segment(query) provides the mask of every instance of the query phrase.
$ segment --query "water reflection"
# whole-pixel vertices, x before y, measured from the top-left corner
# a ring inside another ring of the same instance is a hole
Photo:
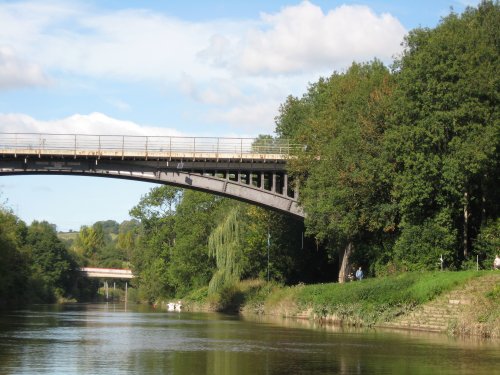
[[[500,343],[492,341],[453,339],[437,334],[359,329],[349,329],[302,320],[255,317],[239,317],[216,314],[176,313],[155,312],[143,307],[115,305],[70,305],[66,306],[38,306],[32,309],[0,314],[0,373],[11,374],[92,374],[156,374],[160,373],[181,374],[363,374],[405,373],[410,374],[432,373],[452,374],[491,374],[498,370]]]

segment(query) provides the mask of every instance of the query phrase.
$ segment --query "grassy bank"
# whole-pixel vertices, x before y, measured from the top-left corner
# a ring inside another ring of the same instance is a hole
[[[491,275],[490,271],[464,271],[460,272],[440,272],[406,273],[396,276],[377,278],[343,284],[334,283],[285,287],[256,280],[244,281],[224,290],[219,294],[208,297],[206,289],[200,290],[184,299],[188,308],[221,311],[239,311],[245,314],[252,313],[274,315],[288,317],[300,317],[327,320],[341,324],[372,326],[387,322],[436,298],[444,293],[461,287],[474,278]],[[469,312],[468,321],[497,321],[500,308],[500,299],[498,295],[498,288],[493,286],[491,290],[474,297],[485,298],[488,303],[481,316],[473,317],[474,311]],[[462,326],[461,331],[465,332],[466,328]]]

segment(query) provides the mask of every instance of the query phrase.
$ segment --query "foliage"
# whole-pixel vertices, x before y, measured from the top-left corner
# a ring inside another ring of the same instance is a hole
[[[289,282],[322,280],[327,279],[329,270],[325,266],[325,253],[316,249],[314,243],[307,238],[302,240],[303,224],[299,221],[249,205],[207,194],[189,190],[184,192],[176,199],[175,210],[166,210],[161,214],[149,204],[168,206],[160,199],[161,191],[154,188],[155,200],[146,195],[139,205],[130,212],[142,221],[131,260],[134,272],[140,276],[134,281],[138,287],[141,298],[150,302],[163,298],[182,297],[199,288],[206,286],[211,279],[217,281],[217,277],[224,274],[224,267],[229,267],[228,278],[222,281],[217,289],[221,291],[231,287],[241,278],[266,278],[268,269],[267,254],[269,248],[269,274],[271,279]],[[231,254],[221,252],[223,245],[230,245]],[[174,197],[166,186],[164,200]],[[231,239],[223,233],[223,229],[236,236]],[[212,249],[208,249],[211,237]],[[210,254],[216,256],[218,260],[213,259]],[[237,232],[229,232],[237,227]],[[268,232],[270,239],[268,247]]]
[[[120,224],[114,220],[106,220],[104,221],[100,221],[96,222],[93,226],[100,226],[105,234],[106,235],[114,234],[118,234],[120,228]]]
[[[439,26],[434,29],[417,29],[410,32],[404,43],[405,51],[394,66],[397,85],[394,96],[392,127],[388,133],[386,147],[390,152],[396,171],[392,196],[398,203],[403,234],[398,241],[397,247],[404,248],[411,254],[410,245],[403,232],[423,230],[431,225],[439,232],[444,232],[452,228],[453,241],[448,241],[447,251],[454,247],[457,262],[471,254],[470,246],[485,220],[498,217],[499,199],[497,192],[499,163],[499,103],[500,71],[498,32],[500,25],[500,8],[497,2],[484,1],[476,8],[469,8],[460,16],[453,13],[443,19]],[[403,256],[404,249],[398,253]]]
[[[256,153],[262,153],[260,154],[270,153],[275,154],[279,153],[282,154],[287,154],[290,150],[290,144],[288,139],[274,138],[269,135],[263,135],[261,134],[253,141],[252,146],[252,151]]]
[[[82,226],[76,239],[73,244],[73,247],[76,253],[82,257],[88,260],[89,265],[96,266],[98,265],[97,259],[97,255],[99,251],[105,244],[104,233],[101,225],[97,225],[90,227],[86,226]]]
[[[77,276],[76,271],[77,266],[62,242],[57,236],[54,226],[45,221],[40,222],[34,221],[28,228],[26,238],[26,247],[31,263],[31,271],[32,277],[36,278],[41,285],[41,289],[47,294],[41,300],[49,300],[54,297],[62,297],[67,296],[72,287]]]
[[[302,222],[288,216],[246,204],[227,201],[225,205],[227,209],[219,224],[211,233],[209,240],[209,249],[212,256],[216,257],[218,270],[211,280],[209,289],[211,293],[230,287],[242,279],[267,279],[287,283],[323,281],[331,278],[331,271],[328,266],[327,254],[322,249],[317,249],[314,242],[309,238],[304,238],[304,228]]]
[[[171,296],[173,290],[168,273],[168,266],[171,259],[171,255],[175,240],[174,223],[175,207],[179,204],[182,194],[181,190],[168,186],[162,186],[151,189],[149,193],[142,197],[139,203],[129,211],[132,217],[140,221],[141,225],[136,244],[131,256],[132,268],[134,272],[138,277],[134,282],[138,283],[140,298],[152,302],[158,298]]]
[[[26,258],[20,250],[23,245],[26,229],[26,225],[8,210],[0,206],[0,306],[9,303],[19,303],[23,299],[26,292],[26,280],[29,276],[29,264]]]
[[[0,304],[17,304],[27,302],[51,302],[58,298],[71,298],[75,292],[74,288],[77,276],[75,272],[76,264],[61,241],[57,237],[55,226],[46,222],[34,222],[28,227],[7,209],[0,207]]]
[[[242,270],[242,250],[241,230],[239,218],[241,207],[237,205],[232,208],[223,220],[212,232],[208,240],[208,245],[209,255],[216,259],[217,270],[210,281],[209,286],[209,293],[213,293],[221,290],[221,289],[237,282],[240,278]]]
[[[213,260],[209,258],[208,251],[208,238],[211,231],[214,227],[221,208],[221,198],[204,193],[193,191],[185,191],[182,200],[177,208],[174,225],[176,236],[176,240],[172,255],[172,260],[168,271],[171,282],[177,296],[181,296],[186,294],[190,291],[207,285],[212,275],[215,266]]]
[[[490,268],[496,255],[500,255],[500,218],[495,219],[497,220],[492,220],[484,224],[480,232],[474,245],[474,252],[480,260],[482,268]]]
[[[154,226],[158,224],[159,221],[163,220],[168,221],[173,216],[176,207],[182,196],[180,189],[169,186],[159,186],[161,187],[156,187],[150,190],[150,192],[142,197],[139,203],[130,210],[130,215],[141,222],[144,226],[148,227],[150,225]]]
[[[454,269],[455,251],[457,247],[456,238],[456,231],[450,224],[449,220],[444,219],[441,223],[438,218],[426,219],[421,225],[414,225],[408,224],[402,228],[402,232],[397,242],[394,247],[394,255],[401,263],[405,270],[438,270],[441,266],[441,257],[443,260],[443,267]]]
[[[386,127],[391,95],[394,84],[389,72],[378,60],[367,64],[354,64],[344,73],[336,73],[311,85],[301,100],[289,98],[277,120],[277,130],[283,135],[291,135],[307,145],[307,150],[298,154],[298,158],[291,163],[292,171],[300,181],[300,198],[306,212],[306,225],[308,233],[327,243],[334,252],[342,252],[347,243],[357,244],[371,240],[379,241],[381,236],[393,231],[395,219],[395,207],[390,198],[391,182],[391,172],[384,157],[383,138]],[[298,118],[302,120],[300,129],[292,122]]]
[[[317,247],[317,243],[312,239],[305,236],[304,222],[286,215],[249,205],[245,205],[241,220],[245,219],[243,241],[242,278],[259,279],[267,279],[269,270],[269,281],[276,281],[281,283],[292,284],[300,282],[315,282],[331,280],[333,273],[330,267],[327,254],[322,248]]]
[[[435,269],[438,257],[443,255],[447,267],[458,268],[466,257],[477,255],[486,258],[481,232],[498,219],[500,200],[498,195],[500,138],[499,103],[500,72],[498,30],[500,26],[500,7],[498,2],[484,1],[475,8],[468,8],[461,16],[451,12],[435,29],[416,29],[411,31],[404,41],[404,51],[395,62],[391,73],[379,61],[363,64],[354,63],[345,73],[335,73],[312,84],[302,98],[288,97],[276,119],[276,132],[281,137],[290,137],[294,142],[306,145],[291,161],[291,170],[300,185],[300,200],[306,212],[306,231],[345,261],[343,254],[348,254],[351,261],[369,267],[370,272],[411,269]]]
[[[237,281],[226,285],[215,292],[209,293],[208,288],[202,288],[191,294],[183,300],[189,306],[205,306],[214,311],[238,312],[243,309],[247,311],[259,312],[259,308],[261,308],[262,303],[269,292],[268,285],[271,285],[259,279],[246,279],[248,280]]]
[[[119,224],[113,220],[107,220],[105,221],[99,221],[90,226],[82,226],[78,232],[68,233],[58,233],[58,236],[70,251],[76,262],[81,266],[89,266],[109,268],[130,268],[130,261],[140,229],[140,223],[136,220],[126,220]]]

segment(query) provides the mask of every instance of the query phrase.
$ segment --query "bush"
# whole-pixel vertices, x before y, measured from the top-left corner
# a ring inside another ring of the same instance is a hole
[[[440,267],[440,258],[443,257],[445,267],[454,269],[454,263],[456,244],[456,231],[446,218],[440,217],[445,215],[437,215],[439,217],[425,220],[421,225],[412,225],[408,224],[404,226],[401,235],[395,244],[394,251],[396,259],[407,269],[411,271],[420,270],[438,270]]]
[[[480,267],[484,269],[491,269],[495,256],[499,254],[500,250],[500,218],[495,219],[497,220],[492,220],[482,227],[480,233],[475,241],[473,250],[475,254],[479,256]]]

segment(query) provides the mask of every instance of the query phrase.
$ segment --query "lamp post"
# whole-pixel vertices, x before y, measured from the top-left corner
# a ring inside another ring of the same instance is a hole
[[[270,256],[270,235],[269,226],[268,228],[267,245],[267,281],[269,284],[270,276],[269,266]]]

